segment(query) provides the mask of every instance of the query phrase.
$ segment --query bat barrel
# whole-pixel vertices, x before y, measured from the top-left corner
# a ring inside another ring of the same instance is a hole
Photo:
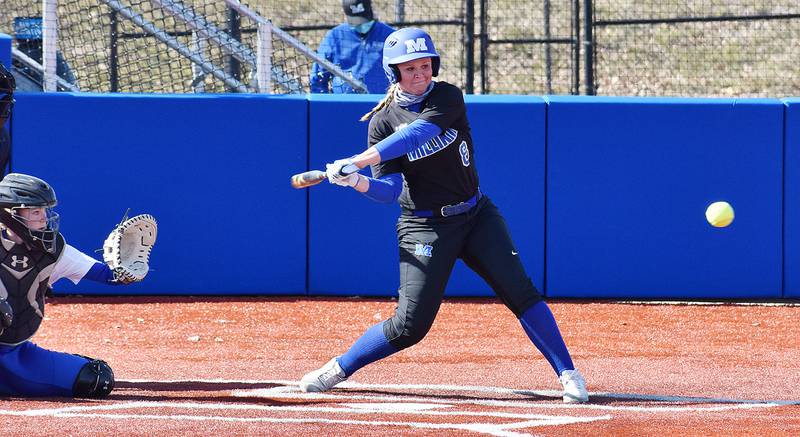
[[[326,173],[318,170],[313,170],[292,176],[291,181],[291,185],[295,188],[299,189],[309,187],[317,184],[321,182],[326,179]]]

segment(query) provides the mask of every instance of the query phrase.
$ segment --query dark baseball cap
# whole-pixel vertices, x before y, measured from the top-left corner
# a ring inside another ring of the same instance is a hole
[[[343,10],[347,21],[350,25],[357,26],[373,19],[374,17],[371,5],[371,0],[343,0],[342,3]]]

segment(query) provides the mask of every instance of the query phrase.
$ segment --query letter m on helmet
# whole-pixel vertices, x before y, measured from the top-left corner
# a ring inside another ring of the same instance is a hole
[[[405,40],[406,49],[406,53],[413,53],[421,51],[426,53],[428,50],[425,38],[420,37],[413,40]]]
[[[440,59],[439,54],[436,52],[435,45],[429,34],[422,29],[411,27],[407,27],[396,31],[389,35],[384,43],[382,64],[385,74],[391,83],[395,83],[399,81],[400,77],[400,72],[397,65],[410,61],[427,57],[431,58],[432,75],[437,76],[439,71]]]

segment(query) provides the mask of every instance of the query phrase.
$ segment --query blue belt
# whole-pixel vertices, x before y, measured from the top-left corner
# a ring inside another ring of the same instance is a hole
[[[465,213],[474,208],[482,196],[482,194],[479,189],[478,192],[471,198],[461,203],[450,205],[446,205],[437,210],[410,210],[411,214],[417,217],[445,217],[457,215]]]

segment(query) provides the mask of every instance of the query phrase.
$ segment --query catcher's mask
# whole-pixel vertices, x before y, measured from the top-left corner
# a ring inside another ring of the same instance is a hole
[[[57,203],[55,192],[49,184],[37,177],[16,173],[9,173],[0,182],[0,221],[13,232],[33,248],[40,248],[50,253],[54,253],[56,249],[55,242],[58,234],[59,216],[53,209]],[[46,221],[43,229],[30,229],[27,220],[19,214],[19,210],[25,208],[45,208]]]
[[[9,117],[15,101],[13,95],[15,88],[15,80],[13,75],[0,63],[0,127]]]

